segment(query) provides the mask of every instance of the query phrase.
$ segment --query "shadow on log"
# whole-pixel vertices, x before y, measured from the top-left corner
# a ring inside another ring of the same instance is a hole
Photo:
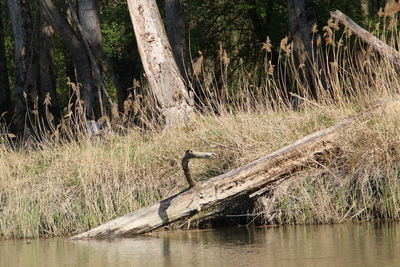
[[[93,238],[102,238],[123,237],[146,233],[153,230],[177,221],[189,218],[193,216],[204,218],[209,214],[220,213],[234,201],[244,196],[254,197],[264,192],[267,185],[283,179],[292,177],[296,172],[315,164],[322,155],[328,155],[338,150],[339,138],[343,131],[356,120],[363,120],[384,106],[385,102],[375,105],[368,110],[342,121],[331,127],[309,135],[279,150],[239,168],[233,170],[204,182],[198,184],[194,187],[165,199],[158,203],[151,206],[145,207],[106,223],[84,233],[75,236],[70,239],[75,240]]]

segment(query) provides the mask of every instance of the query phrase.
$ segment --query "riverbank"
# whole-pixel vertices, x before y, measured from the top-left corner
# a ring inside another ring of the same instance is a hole
[[[111,131],[96,139],[57,144],[50,142],[38,148],[11,149],[4,145],[0,146],[0,235],[5,238],[26,238],[68,235],[85,231],[101,223],[157,201],[182,190],[187,187],[180,165],[180,160],[186,149],[218,153],[217,159],[192,161],[191,169],[194,178],[207,179],[233,168],[238,167],[280,148],[306,135],[329,126],[368,106],[367,102],[361,104],[343,103],[339,106],[305,104],[299,110],[262,108],[256,111],[246,112],[225,113],[219,116],[199,115],[186,127],[168,132],[155,131],[144,133],[131,128],[123,135]],[[387,107],[385,113],[378,114],[364,123],[357,123],[343,134],[340,143],[341,153],[320,166],[309,166],[294,177],[282,183],[257,200],[253,213],[255,223],[262,224],[333,223],[354,220],[399,219],[400,184],[399,179],[400,161],[399,106]]]

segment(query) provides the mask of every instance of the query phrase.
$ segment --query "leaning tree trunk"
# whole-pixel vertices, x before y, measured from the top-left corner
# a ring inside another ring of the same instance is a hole
[[[172,52],[157,5],[155,0],[128,0],[129,10],[137,42],[143,65],[149,85],[158,104],[160,113],[165,124],[166,128],[176,127],[184,123],[189,120],[192,114],[192,110],[188,93],[178,67],[174,59]]]
[[[86,39],[93,50],[95,57],[102,57],[102,39],[100,23],[99,14],[99,10],[97,0],[77,0],[77,6],[79,21],[83,29]]]
[[[8,73],[4,41],[3,17],[3,13],[0,9],[0,122],[6,119],[7,122],[10,117],[11,108],[10,95],[10,89],[8,77]]]
[[[41,33],[40,31],[40,41],[38,51],[39,51],[40,73],[39,103],[39,109],[41,114],[44,115],[46,122],[50,123],[54,122],[56,125],[61,118],[61,115],[58,103],[56,91],[56,83],[54,69],[54,58],[55,54],[54,45],[54,30],[52,26],[45,20],[45,17],[42,12],[41,16],[40,27]]]
[[[117,90],[118,104],[119,109],[122,113],[125,99],[126,101],[127,95],[126,89],[122,87],[111,65],[108,61],[107,57],[103,49],[101,28],[98,1],[96,0],[77,0],[77,6],[79,22],[82,28],[82,38],[84,38],[88,45],[90,50],[89,53],[92,53],[96,62],[97,66],[93,66],[93,68],[98,68],[98,78],[97,87],[103,87],[100,91],[105,92],[105,74],[109,72],[112,82]]]
[[[173,50],[174,57],[183,77],[186,77],[185,65],[186,61],[185,28],[184,16],[183,12],[183,8],[181,0],[165,0],[166,24],[166,28],[168,36],[169,41]]]
[[[367,44],[373,48],[376,52],[385,57],[393,64],[396,71],[400,73],[400,52],[394,48],[386,44],[386,43],[374,36],[366,30],[361,27],[350,18],[340,11],[336,10],[335,12],[330,12],[330,15],[334,18],[339,22],[350,29],[352,33],[356,35],[359,39]]]
[[[29,27],[30,23],[29,18],[29,14],[27,10],[28,0],[8,0],[8,3],[11,21],[14,39],[15,55],[15,106],[14,129],[17,133],[21,133],[25,130],[28,102],[28,93],[26,89],[28,67],[28,54],[30,49],[29,45],[30,41],[30,31]]]
[[[102,39],[99,16],[98,12],[98,8],[96,0],[77,0],[77,7],[78,13],[76,16],[72,9],[73,14],[73,19],[75,15],[76,17],[74,23],[77,24],[81,37],[85,45],[86,50],[92,65],[93,75],[93,89],[97,94],[98,105],[101,111],[96,113],[100,113],[101,117],[105,115],[104,110],[103,96],[101,92],[105,90],[104,74],[103,70],[100,65],[99,62],[103,54],[102,51]],[[73,8],[71,4],[70,6],[71,9]]]
[[[94,93],[92,89],[93,84],[92,75],[91,63],[88,57],[84,46],[81,41],[77,36],[65,16],[62,16],[54,5],[53,0],[39,0],[41,7],[46,15],[46,19],[58,30],[62,38],[64,44],[74,63],[77,76],[77,81],[80,85],[80,91],[84,99],[86,117],[90,119],[94,118],[94,112],[93,108],[94,102]]]

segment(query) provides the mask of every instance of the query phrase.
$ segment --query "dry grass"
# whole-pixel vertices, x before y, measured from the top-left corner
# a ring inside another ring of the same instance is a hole
[[[192,149],[216,152],[220,156],[218,160],[194,162],[192,168],[193,176],[199,178],[207,178],[256,158],[296,139],[302,135],[327,126],[326,120],[317,123],[318,117],[308,114],[263,112],[258,114],[242,113],[233,116],[225,115],[218,117],[200,116],[185,128],[166,133],[158,133],[142,135],[134,129],[123,137],[111,132],[99,140],[72,142],[58,145],[48,144],[39,149],[12,150],[2,146],[0,152],[0,234],[5,237],[33,237],[41,235],[61,235],[84,231],[100,223],[163,198],[187,187],[180,165],[180,160],[185,150]],[[332,118],[327,121],[336,120]]]
[[[385,112],[365,122],[359,123],[342,133],[342,137],[340,141],[341,154],[317,168],[311,167],[278,185],[265,195],[258,199],[255,211],[258,215],[257,219],[266,224],[287,224],[322,223],[339,223],[353,220],[364,221],[379,219],[400,219],[400,136],[398,130],[400,119],[399,115],[400,107],[398,102],[386,108],[390,112]]]
[[[193,178],[206,179],[242,165],[282,147],[312,132],[325,128],[382,98],[389,98],[400,89],[400,80],[391,64],[361,45],[356,45],[346,32],[336,41],[336,24],[332,22],[325,28],[327,45],[321,48],[320,63],[325,66],[323,74],[315,75],[313,84],[317,86],[318,100],[310,100],[309,85],[302,77],[302,69],[293,68],[293,57],[288,43],[281,43],[281,60],[278,66],[273,66],[269,60],[269,51],[265,56],[265,73],[256,79],[243,67],[239,76],[240,83],[227,96],[229,105],[219,106],[218,116],[208,112],[198,115],[185,127],[167,132],[161,132],[155,129],[145,133],[135,129],[129,129],[122,135],[110,130],[100,138],[88,140],[82,135],[78,140],[46,139],[38,146],[28,145],[12,149],[4,135],[0,141],[0,237],[13,238],[64,235],[85,231],[94,226],[178,192],[187,187],[180,165],[180,160],[185,150],[191,149],[218,153],[217,159],[191,162]],[[340,142],[343,153],[341,157],[333,158],[322,168],[309,168],[277,186],[258,199],[256,207],[257,217],[262,223],[309,223],[340,222],[348,220],[398,219],[400,212],[400,135],[398,129],[400,123],[399,106],[387,107],[387,112],[355,125],[344,133]],[[329,90],[323,89],[321,77],[325,77]],[[293,91],[297,96],[289,95]]]
[[[1,146],[0,155],[0,233],[3,237],[34,237],[46,235],[66,235],[83,231],[130,211],[157,201],[164,197],[171,195],[187,187],[180,165],[180,160],[186,149],[217,152],[218,159],[204,161],[200,160],[192,162],[193,178],[206,179],[265,155],[307,134],[325,128],[342,119],[354,111],[349,109],[315,109],[281,112],[266,110],[250,113],[240,112],[234,115],[208,116],[199,116],[186,127],[165,133],[142,134],[134,130],[123,136],[111,132],[97,140],[45,145],[40,149],[11,150]],[[385,172],[392,168],[390,164],[375,165],[365,154],[381,157],[385,150],[381,143],[392,144],[399,137],[392,126],[392,137],[382,125],[394,125],[393,118],[387,118],[387,124],[379,121],[367,126],[361,125],[346,135],[346,175],[356,176],[365,175],[366,166],[374,166],[374,171]],[[307,179],[308,174],[302,178],[293,180],[290,188],[298,193],[275,194],[275,200],[270,222],[292,223],[297,222],[308,222],[313,219],[300,221],[299,217],[303,208],[311,205],[307,201],[324,206],[328,205],[314,195],[300,195],[305,191],[312,190],[317,191]],[[344,167],[328,166],[329,170],[335,173],[341,182],[348,178],[341,173]],[[324,174],[322,180],[313,176],[314,183],[318,185],[332,178]],[[310,170],[311,174],[318,175],[325,172],[321,170]],[[287,197],[304,198],[304,204]],[[284,214],[279,222],[276,212]],[[357,135],[362,133],[364,137],[361,141]],[[334,216],[325,211],[324,216]],[[264,198],[260,198],[260,203],[264,203]],[[376,153],[371,147],[379,149]],[[364,166],[363,160],[369,164]],[[321,212],[320,208],[313,212]],[[275,192],[280,193],[281,187]],[[336,183],[337,179],[330,182]]]

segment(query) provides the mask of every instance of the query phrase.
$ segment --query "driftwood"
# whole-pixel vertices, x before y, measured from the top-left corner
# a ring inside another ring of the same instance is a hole
[[[200,211],[213,213],[212,209],[219,211],[240,197],[247,196],[253,197],[265,191],[265,187],[269,184],[290,177],[295,173],[316,162],[324,154],[337,150],[335,142],[344,129],[354,122],[354,117],[345,120],[331,127],[312,134],[301,139],[296,142],[242,167],[233,170],[204,182],[200,182],[194,187],[165,199],[158,203],[151,206],[145,207],[111,221],[79,235],[72,237],[73,240],[100,237],[130,236],[145,233],[171,223],[197,215],[203,217]],[[356,116],[360,118],[384,105],[378,104],[368,111]]]
[[[366,30],[361,27],[351,19],[340,11],[336,10],[335,12],[330,12],[330,15],[346,27],[359,38],[364,42],[369,45],[377,52],[383,56],[387,57],[387,59],[396,67],[396,71],[400,71],[400,53],[395,49],[371,34]]]

